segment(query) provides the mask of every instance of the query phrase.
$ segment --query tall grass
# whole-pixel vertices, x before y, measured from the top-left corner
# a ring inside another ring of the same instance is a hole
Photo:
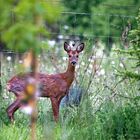
[[[136,140],[140,139],[140,105],[138,85],[130,80],[129,79],[123,80],[115,75],[116,71],[115,69],[119,69],[124,68],[120,64],[120,60],[115,58],[104,59],[101,64],[99,73],[95,74],[93,72],[92,61],[88,61],[89,57],[84,57],[77,69],[77,81],[80,83],[73,83],[74,86],[78,84],[83,90],[84,94],[83,93],[82,99],[79,106],[70,106],[61,108],[60,113],[60,120],[57,125],[53,120],[52,111],[50,101],[48,98],[44,99],[41,98],[38,102],[38,111],[37,132],[37,136],[38,140]],[[26,140],[30,139],[30,116],[23,113],[20,110],[16,112],[15,117],[15,124],[11,125],[8,119],[5,111],[8,105],[14,100],[14,96],[10,93],[5,90],[6,80],[8,80],[10,76],[12,76],[15,70],[14,66],[4,60],[2,66],[2,70],[4,74],[1,78],[2,84],[2,92],[0,98],[0,140]],[[126,60],[125,63],[126,66],[130,67],[131,63]],[[63,69],[67,66],[65,64],[59,69]],[[7,67],[11,67],[11,71],[7,71]],[[46,66],[42,66],[41,70],[46,69]],[[105,73],[101,73],[102,69],[104,69]]]

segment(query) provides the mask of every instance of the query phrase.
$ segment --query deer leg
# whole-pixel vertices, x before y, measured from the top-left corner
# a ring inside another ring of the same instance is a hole
[[[14,114],[21,106],[21,101],[18,99],[16,99],[7,109],[7,113],[9,118],[11,122],[14,122]]]
[[[56,98],[54,97],[49,98],[51,99],[52,106],[54,119],[57,123],[59,119],[59,107],[61,99]]]

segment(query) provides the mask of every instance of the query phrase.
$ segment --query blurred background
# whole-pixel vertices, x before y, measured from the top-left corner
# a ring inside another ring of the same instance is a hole
[[[40,99],[38,103],[37,139],[64,140],[73,140],[77,139],[82,140],[133,140],[140,139],[140,94],[139,90],[140,70],[140,16],[139,12],[140,0],[120,0],[116,1],[110,0],[52,0],[42,0],[38,1],[34,0],[6,0],[8,1],[1,0],[0,9],[0,69],[1,67],[0,76],[0,139],[11,140],[24,140],[29,139],[29,116],[19,111],[15,115],[16,121],[14,125],[10,125],[5,111],[7,106],[16,98],[6,90],[6,84],[9,79],[17,73],[24,72],[23,63],[26,57],[26,52],[31,49],[35,50],[39,64],[39,72],[49,74],[62,72],[66,70],[68,61],[66,53],[63,48],[64,41],[70,43],[71,41],[78,42],[85,42],[85,47],[84,52],[80,53],[78,65],[76,67],[76,77],[71,87],[69,96],[63,98],[61,105],[61,113],[60,124],[54,124],[52,114],[51,104],[49,99]]]

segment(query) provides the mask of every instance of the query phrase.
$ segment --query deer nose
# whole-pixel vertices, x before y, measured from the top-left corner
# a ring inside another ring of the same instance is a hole
[[[77,63],[74,61],[72,61],[72,65],[75,65]]]

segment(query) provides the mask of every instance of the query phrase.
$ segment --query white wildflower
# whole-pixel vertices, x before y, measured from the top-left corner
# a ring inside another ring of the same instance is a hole
[[[92,63],[91,65],[90,63],[89,68],[91,68],[92,70],[93,66]]]
[[[69,29],[69,26],[65,25],[64,24],[64,29],[67,30]]]
[[[105,70],[104,69],[100,69],[102,70],[96,72],[97,75],[100,76],[105,74]]]
[[[56,43],[55,40],[49,40],[48,43],[52,48],[55,44]]]
[[[82,64],[80,65],[85,66],[85,63],[83,62],[80,63]]]
[[[119,66],[123,68],[124,67],[122,63],[120,63]]]
[[[105,74],[105,70],[103,69],[101,69],[100,74],[103,75]]]
[[[113,61],[110,63],[113,65],[116,63]]]
[[[58,35],[58,39],[63,39],[63,35]]]
[[[11,56],[8,56],[7,59],[9,61],[11,61]]]
[[[138,74],[138,71],[136,69],[135,73]]]

